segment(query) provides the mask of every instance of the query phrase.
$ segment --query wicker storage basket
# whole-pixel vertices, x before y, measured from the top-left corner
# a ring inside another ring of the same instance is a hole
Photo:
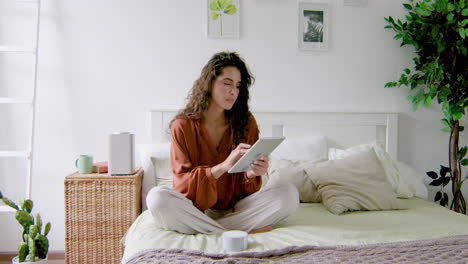
[[[112,176],[105,174],[83,174],[75,173],[66,177],[64,182],[65,188],[65,258],[67,264],[100,263],[120,263],[123,252],[123,246],[120,240],[141,211],[141,184],[143,173],[141,167],[134,175]]]

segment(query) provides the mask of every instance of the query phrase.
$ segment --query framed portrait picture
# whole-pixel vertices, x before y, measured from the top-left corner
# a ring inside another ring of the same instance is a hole
[[[298,45],[301,50],[306,50],[327,51],[329,46],[329,9],[327,3],[321,3],[299,2],[298,5]]]
[[[240,9],[240,0],[207,0],[207,36],[210,38],[216,38],[239,39]]]

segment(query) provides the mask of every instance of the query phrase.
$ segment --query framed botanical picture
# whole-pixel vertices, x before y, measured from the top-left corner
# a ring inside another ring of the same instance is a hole
[[[329,11],[328,4],[325,3],[298,2],[298,45],[301,50],[311,50],[324,51],[328,50],[329,42]]]
[[[240,34],[239,32],[240,16],[240,0],[207,0],[207,36],[210,38],[223,38],[238,39]]]

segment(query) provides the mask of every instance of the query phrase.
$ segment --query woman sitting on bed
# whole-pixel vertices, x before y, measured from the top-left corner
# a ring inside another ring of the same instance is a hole
[[[268,157],[255,161],[247,172],[230,174],[226,173],[259,137],[259,132],[255,119],[248,108],[249,88],[254,79],[243,60],[235,52],[221,52],[214,55],[204,67],[199,78],[195,82],[188,97],[188,103],[171,123],[171,164],[174,177],[173,189],[166,187],[155,187],[148,193],[147,200],[148,207],[156,221],[163,229],[176,231],[187,234],[203,233],[210,234],[222,233],[227,230],[242,230],[253,233],[272,231],[272,226],[295,212],[298,207],[299,201],[297,189],[292,184],[278,185],[260,190],[262,183],[262,177],[268,170]]]

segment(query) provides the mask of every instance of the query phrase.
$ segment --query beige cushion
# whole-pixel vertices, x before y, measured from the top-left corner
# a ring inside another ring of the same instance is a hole
[[[313,203],[317,203],[321,201],[320,196],[313,182],[308,176],[304,170],[304,167],[310,166],[318,161],[306,161],[278,160],[270,160],[269,165],[268,173],[262,179],[265,186],[274,185],[272,184],[290,183],[294,185],[298,190],[300,197],[300,202]]]
[[[384,148],[380,143],[376,142],[372,142],[365,144],[358,145],[347,149],[341,150],[343,149],[330,148],[328,152],[328,158],[331,160],[341,159],[346,157],[352,154],[356,153],[370,149],[374,149],[375,152],[385,172],[386,177],[388,181],[392,186],[394,190],[398,197],[403,198],[410,198],[415,195],[410,189],[409,185],[405,179],[405,178],[400,175],[399,169],[395,161],[391,157],[384,149]]]
[[[316,186],[322,198],[324,206],[331,212],[338,215],[347,211],[366,210],[375,210],[402,209],[406,208],[403,201],[399,200],[394,192],[392,187],[386,179],[384,170],[373,149],[368,150],[353,154],[345,158],[338,160],[333,160],[312,164],[304,169]]]

